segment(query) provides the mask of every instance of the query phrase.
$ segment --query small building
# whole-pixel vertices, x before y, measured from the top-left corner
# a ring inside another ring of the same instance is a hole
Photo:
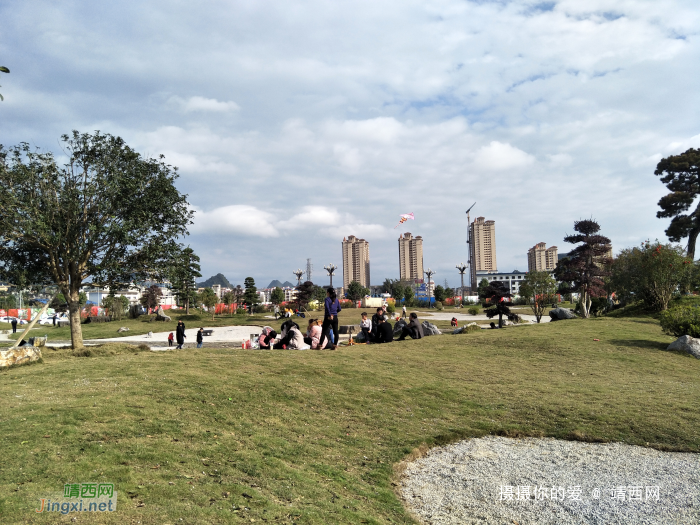
[[[486,278],[489,282],[496,281],[502,281],[507,284],[510,290],[513,295],[518,295],[520,284],[525,277],[526,273],[516,270],[512,272],[501,272],[479,271],[476,272],[476,285],[478,286],[482,279]]]

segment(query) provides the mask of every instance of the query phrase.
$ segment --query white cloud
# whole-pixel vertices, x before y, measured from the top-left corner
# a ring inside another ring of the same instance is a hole
[[[273,223],[275,219],[273,215],[254,206],[246,205],[231,205],[204,211],[195,208],[194,224],[190,229],[191,233],[219,238],[219,242],[225,242],[224,234],[236,234],[245,236],[266,238],[279,236],[279,232]]]
[[[531,155],[509,144],[496,141],[491,141],[488,146],[483,146],[476,152],[475,159],[476,168],[490,170],[508,170],[527,167],[535,162],[535,158]]]
[[[240,111],[240,106],[232,101],[219,101],[215,99],[198,96],[193,96],[186,99],[177,96],[173,96],[168,101],[172,104],[176,105],[186,112],[202,111],[207,112],[221,112]]]

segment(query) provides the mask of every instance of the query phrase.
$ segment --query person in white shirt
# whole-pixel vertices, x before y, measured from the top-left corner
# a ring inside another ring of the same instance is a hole
[[[360,325],[362,331],[364,334],[366,344],[367,343],[371,342],[371,336],[372,322],[368,319],[368,315],[365,311],[361,315],[362,319]]]

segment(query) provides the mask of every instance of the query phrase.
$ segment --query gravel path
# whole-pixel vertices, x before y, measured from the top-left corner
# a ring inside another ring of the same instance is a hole
[[[447,312],[419,312],[419,320],[451,320],[454,316],[459,322],[486,321],[494,321],[494,319],[489,319],[485,314],[481,314],[474,316],[470,314]],[[522,319],[536,324],[536,317],[533,315],[523,314],[519,314]],[[551,321],[547,310],[541,319],[541,323],[546,323]]]
[[[513,439],[497,437],[486,437],[465,441],[431,451],[424,457],[408,465],[400,489],[408,508],[426,524],[594,524],[599,525],[700,524],[700,454],[660,452],[652,449],[615,443],[597,444],[549,439]]]

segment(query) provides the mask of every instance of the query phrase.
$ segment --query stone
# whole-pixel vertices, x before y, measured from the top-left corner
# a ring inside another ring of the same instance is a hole
[[[30,345],[24,345],[24,346],[3,351],[0,351],[0,367],[4,367],[14,365],[27,363],[31,361],[35,361],[41,358],[41,350]]]
[[[402,332],[403,328],[407,326],[407,322],[405,320],[401,319],[395,323],[393,330],[393,335],[395,336],[399,336]]]
[[[117,330],[118,333],[121,333],[126,332],[131,330],[127,327],[122,327]]]
[[[681,351],[686,352],[692,355],[696,358],[700,359],[700,338],[694,338],[688,335],[686,335],[679,338],[668,346],[667,350]]]
[[[557,321],[555,320],[573,319],[577,317],[571,310],[562,308],[556,308],[549,311],[549,315],[552,321]]]
[[[443,334],[442,333],[437,327],[437,326],[427,321],[423,321],[421,324],[423,328],[424,336],[439,335]]]
[[[467,327],[463,327],[459,328],[457,328],[451,332],[453,333],[451,334],[461,334],[464,330]]]

